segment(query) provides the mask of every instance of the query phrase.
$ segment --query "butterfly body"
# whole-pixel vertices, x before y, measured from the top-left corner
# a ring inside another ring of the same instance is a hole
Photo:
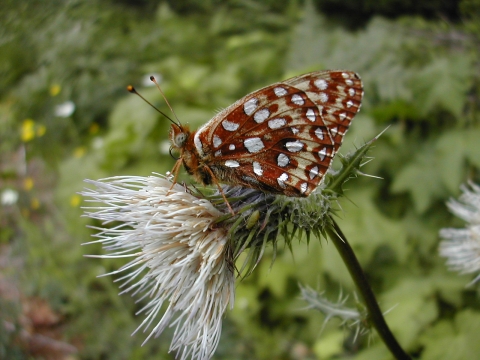
[[[318,185],[327,171],[353,118],[360,108],[363,94],[363,85],[358,75],[350,71],[317,71],[270,85],[249,94],[223,110],[195,132],[191,132],[186,126],[173,124],[170,133],[172,147],[180,152],[180,160],[188,172],[205,185],[222,183],[245,186],[268,192],[293,196],[308,196]],[[179,162],[174,169],[178,172]]]

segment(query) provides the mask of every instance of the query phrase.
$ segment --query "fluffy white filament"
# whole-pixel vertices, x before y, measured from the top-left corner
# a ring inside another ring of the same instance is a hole
[[[463,194],[458,201],[452,200],[448,203],[450,210],[456,215],[467,222],[467,226],[461,229],[445,228],[440,231],[440,236],[444,239],[440,244],[440,255],[447,258],[447,265],[453,270],[463,273],[476,273],[480,272],[480,187],[470,182],[469,187],[465,186],[462,187]],[[479,274],[471,283],[480,280]]]
[[[147,339],[159,336],[167,326],[175,328],[170,351],[175,351],[180,359],[208,360],[213,354],[220,339],[223,315],[228,305],[233,306],[235,280],[228,252],[226,230],[215,226],[214,221],[221,214],[208,200],[195,197],[179,184],[173,186],[170,180],[160,176],[144,177],[114,177],[97,181],[86,180],[96,189],[87,189],[81,194],[101,206],[86,208],[86,216],[103,221],[103,227],[97,229],[98,240],[90,243],[100,242],[110,254],[97,257],[108,258],[128,257],[133,259],[127,264],[108,275],[124,272],[121,292],[139,296],[139,300],[147,299],[147,304],[138,312],[144,314],[145,318],[137,330],[150,331]],[[159,312],[166,301],[169,305],[163,315]],[[116,224],[109,228],[108,223]]]

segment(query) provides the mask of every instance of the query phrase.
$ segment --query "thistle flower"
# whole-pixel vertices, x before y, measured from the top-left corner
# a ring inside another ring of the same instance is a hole
[[[225,229],[215,226],[215,220],[222,214],[208,201],[194,196],[177,183],[172,187],[171,181],[160,176],[148,177],[114,177],[97,181],[89,181],[97,190],[85,190],[82,195],[106,206],[87,208],[86,216],[103,221],[104,225],[114,222],[122,223],[112,228],[98,228],[98,240],[110,254],[96,257],[106,258],[131,257],[131,261],[120,269],[107,275],[127,272],[122,278],[122,293],[130,293],[150,300],[138,313],[145,313],[145,318],[139,327],[151,332],[146,341],[151,337],[160,335],[167,326],[175,327],[170,351],[175,351],[182,360],[190,356],[194,359],[210,359],[218,344],[222,326],[222,317],[228,305],[233,306],[234,298],[234,277],[232,261]],[[165,301],[170,303],[161,320],[156,320]]]
[[[223,187],[224,192],[236,214],[232,216],[219,193],[208,195],[172,182],[167,176],[155,175],[148,177],[113,177],[96,181],[85,180],[96,189],[87,189],[81,193],[88,201],[102,204],[85,208],[85,216],[102,221],[102,227],[91,227],[99,231],[94,236],[99,239],[86,244],[101,243],[108,254],[89,256],[101,258],[133,258],[129,263],[114,271],[103,276],[125,273],[118,281],[123,281],[121,294],[128,293],[148,302],[138,313],[144,314],[145,318],[135,332],[141,330],[150,332],[145,341],[153,337],[157,337],[169,326],[175,328],[170,350],[176,352],[180,359],[208,360],[213,354],[218,344],[222,326],[222,317],[228,306],[233,307],[235,282],[234,263],[240,254],[248,249],[245,263],[237,270],[239,274],[248,275],[260,261],[267,244],[275,244],[282,233],[287,242],[291,241],[296,230],[317,233],[325,220],[323,216],[318,216],[319,212],[328,213],[329,203],[320,193],[310,196],[309,200],[280,197],[241,187]],[[161,315],[162,304],[168,302],[167,310]]]
[[[208,360],[213,354],[219,342],[223,315],[228,306],[233,307],[235,279],[235,269],[238,276],[246,276],[256,267],[263,255],[267,244],[272,244],[275,258],[276,245],[280,239],[284,240],[288,248],[295,235],[306,234],[308,239],[312,233],[319,238],[326,235],[325,228],[331,225],[332,202],[342,195],[341,185],[350,178],[358,175],[367,151],[373,140],[341,159],[343,167],[338,171],[327,174],[325,182],[307,198],[293,198],[278,196],[247,188],[226,186],[221,188],[236,215],[231,215],[220,193],[204,191],[172,183],[171,178],[159,175],[147,177],[114,177],[96,181],[85,180],[96,188],[88,189],[81,193],[89,201],[104,204],[85,208],[86,216],[102,221],[102,227],[96,227],[98,240],[89,243],[101,243],[109,254],[92,256],[103,258],[131,258],[130,262],[108,275],[124,274],[118,281],[122,281],[122,293],[127,293],[149,302],[138,312],[144,314],[145,318],[137,330],[149,331],[146,341],[161,334],[167,326],[175,328],[170,350],[176,352],[180,359]],[[235,262],[241,253],[247,251],[244,263],[237,268]],[[160,313],[163,303],[169,303],[164,313]]]
[[[450,200],[447,204],[451,212],[467,222],[466,227],[461,229],[446,228],[440,230],[440,237],[444,238],[440,245],[440,255],[447,258],[447,265],[454,271],[458,271],[463,274],[480,272],[480,186],[470,183],[461,187],[463,193],[460,197],[459,201],[454,200]],[[480,274],[473,279],[472,283],[477,282],[480,278]]]

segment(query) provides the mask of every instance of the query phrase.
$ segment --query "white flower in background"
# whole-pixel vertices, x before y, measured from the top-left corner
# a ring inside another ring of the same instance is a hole
[[[2,205],[7,206],[12,205],[16,203],[18,199],[18,192],[12,189],[6,189],[2,191],[1,196],[1,201],[0,201]]]
[[[104,146],[104,139],[101,137],[95,137],[92,141],[92,148],[96,150],[102,149]]]
[[[67,117],[71,116],[74,112],[76,107],[73,101],[67,101],[63,103],[56,106],[54,112],[56,116],[61,117]]]
[[[461,229],[445,228],[440,231],[440,236],[444,239],[440,244],[440,254],[447,258],[447,264],[452,270],[457,271],[463,274],[470,273],[480,273],[480,187],[470,182],[468,186],[462,186],[463,194],[460,196],[459,201],[453,200],[449,201],[447,205],[454,214],[467,222],[466,227]],[[475,277],[472,283],[480,280],[480,274]]]
[[[96,181],[86,180],[97,189],[87,189],[81,194],[91,201],[104,205],[86,208],[86,216],[101,220],[104,224],[121,223],[110,228],[98,228],[98,240],[90,243],[100,242],[110,254],[94,256],[104,258],[133,258],[128,264],[108,275],[124,272],[122,288],[122,293],[130,293],[148,301],[140,312],[145,314],[145,318],[137,330],[150,331],[147,339],[159,336],[167,326],[175,328],[170,351],[175,351],[180,359],[190,359],[207,360],[212,356],[218,344],[221,332],[223,315],[228,305],[233,308],[235,279],[233,271],[234,265],[227,242],[227,230],[215,225],[215,221],[221,214],[208,200],[194,196],[178,183],[172,187],[172,182],[163,176],[144,177],[114,177]],[[160,313],[165,302],[169,305],[164,312]]]

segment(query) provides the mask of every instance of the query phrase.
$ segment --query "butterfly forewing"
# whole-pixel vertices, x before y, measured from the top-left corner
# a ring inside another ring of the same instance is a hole
[[[328,169],[336,152],[339,148],[353,118],[360,108],[363,94],[362,82],[356,73],[348,71],[324,71],[310,73],[268,86],[249,94],[221,112],[199,130],[195,136],[195,144],[204,164],[210,168],[220,182],[238,184],[290,196],[307,196],[316,188]]]

